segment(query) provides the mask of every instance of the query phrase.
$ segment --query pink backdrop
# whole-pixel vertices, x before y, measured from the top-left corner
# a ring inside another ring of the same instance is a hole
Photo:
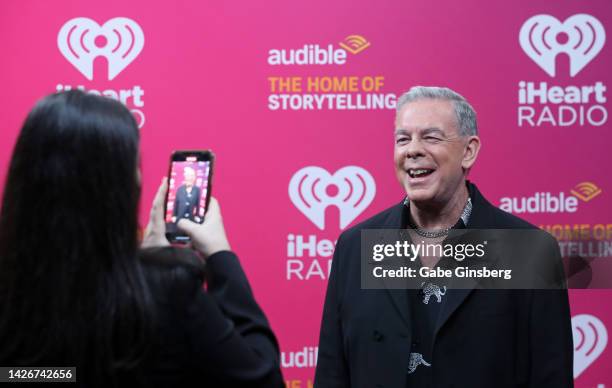
[[[414,85],[446,85],[465,95],[478,112],[483,148],[471,177],[491,201],[499,205],[543,192],[556,196],[575,197],[573,205],[563,211],[544,209],[519,215],[536,224],[560,228],[578,226],[610,230],[612,222],[612,184],[609,177],[611,134],[605,88],[612,82],[612,50],[604,35],[612,31],[612,4],[606,0],[571,2],[530,1],[498,2],[468,0],[435,2],[370,2],[336,1],[284,2],[114,1],[97,2],[28,0],[5,2],[0,6],[0,38],[4,54],[0,66],[0,113],[2,117],[0,152],[0,182],[4,182],[12,147],[25,115],[39,98],[67,85],[94,89],[123,98],[142,124],[143,196],[141,216],[142,224],[172,149],[211,148],[217,155],[213,194],[219,199],[231,241],[280,340],[286,378],[290,387],[307,387],[311,381],[331,246],[343,229],[398,202],[403,197],[392,164],[394,97]],[[612,387],[612,349],[604,342],[612,329],[611,290],[571,292],[576,337],[577,387]],[[549,100],[530,104],[520,93],[545,81]],[[295,59],[309,64],[279,64],[281,53],[305,48]],[[300,241],[319,243],[312,257],[291,248]],[[567,86],[574,86],[582,93],[578,99],[568,96]],[[562,123],[583,112],[588,118],[566,125]],[[105,52],[104,40],[87,41],[104,34],[107,46],[119,49]],[[93,60],[93,73],[86,73],[95,52],[107,53]],[[522,26],[528,43],[520,44]],[[91,37],[77,35],[89,28]],[[520,122],[519,114],[534,113]],[[348,204],[357,194],[359,202]],[[305,195],[311,188],[315,197]]]

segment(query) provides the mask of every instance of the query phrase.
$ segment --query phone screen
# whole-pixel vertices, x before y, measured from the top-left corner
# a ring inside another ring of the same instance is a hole
[[[186,239],[186,236],[181,236],[176,226],[177,222],[182,219],[187,219],[197,223],[202,223],[206,212],[207,201],[210,189],[211,160],[202,160],[196,155],[191,156],[186,154],[179,157],[180,160],[172,160],[169,173],[168,190],[165,215],[166,229],[167,233],[176,240]]]

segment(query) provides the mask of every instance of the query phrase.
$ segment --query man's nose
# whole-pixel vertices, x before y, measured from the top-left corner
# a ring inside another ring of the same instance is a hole
[[[418,139],[413,139],[406,145],[405,150],[405,157],[408,158],[416,158],[422,156],[424,156],[425,152],[422,142]]]

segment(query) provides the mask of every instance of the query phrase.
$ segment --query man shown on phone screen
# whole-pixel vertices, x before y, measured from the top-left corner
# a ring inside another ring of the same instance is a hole
[[[196,171],[190,166],[184,168],[183,176],[184,175],[183,183],[177,190],[173,210],[173,222],[176,222],[181,219],[185,218],[193,221],[200,201],[200,188],[195,185],[196,177]]]

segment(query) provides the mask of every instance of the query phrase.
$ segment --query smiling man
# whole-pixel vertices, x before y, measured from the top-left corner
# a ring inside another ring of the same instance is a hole
[[[188,166],[184,168],[184,177],[183,184],[177,189],[174,204],[172,221],[175,222],[183,218],[191,220],[195,219],[198,221],[196,212],[200,201],[200,188],[195,185],[196,179],[196,172],[194,168]]]
[[[567,290],[452,289],[432,282],[422,283],[422,289],[362,289],[361,284],[361,231],[367,229],[405,229],[411,239],[431,243],[442,243],[453,229],[520,229],[535,230],[534,226],[491,205],[466,177],[477,159],[480,146],[475,111],[464,98],[448,88],[430,87],[414,87],[398,99],[394,134],[395,144],[394,158],[397,177],[406,194],[403,201],[343,233],[337,241],[324,307],[315,380],[315,387],[467,387],[471,388],[512,387],[573,387],[572,369],[573,346]],[[557,242],[547,236],[532,243],[553,258],[559,259]],[[423,267],[435,268],[448,258],[421,256],[418,263]]]

